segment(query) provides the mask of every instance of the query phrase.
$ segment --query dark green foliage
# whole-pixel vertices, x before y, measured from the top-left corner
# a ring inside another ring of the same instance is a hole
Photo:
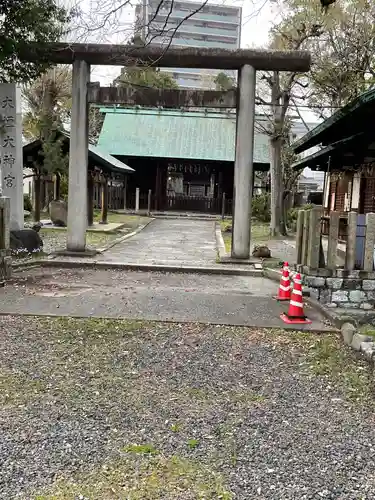
[[[224,72],[219,72],[221,73],[218,73],[214,80],[216,90],[225,91],[227,91],[235,88],[236,86],[234,80]]]
[[[130,68],[123,67],[121,70],[121,74],[113,82],[115,86],[127,86],[132,85],[142,87],[150,87],[162,89],[177,89],[178,86],[175,80],[171,77],[169,73],[161,71],[159,68],[151,67],[134,67]]]
[[[253,197],[252,202],[252,216],[260,222],[270,222],[270,193],[264,193]]]
[[[8,82],[12,81],[27,82],[37,77],[47,69],[50,65],[47,60],[41,60],[37,63],[26,62],[20,60],[20,55],[30,41],[36,42],[42,45],[48,42],[60,41],[69,20],[69,15],[66,9],[58,6],[55,0],[0,0],[0,82]]]
[[[288,212],[287,217],[287,224],[289,229],[295,230],[298,213],[301,210],[308,210],[312,208],[312,205],[308,204],[298,207],[291,208]]]
[[[32,212],[32,204],[30,196],[28,194],[24,193],[24,209],[25,211]]]

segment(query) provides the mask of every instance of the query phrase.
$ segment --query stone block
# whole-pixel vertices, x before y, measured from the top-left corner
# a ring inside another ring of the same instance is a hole
[[[309,289],[310,293],[310,297],[316,300],[319,300],[320,296],[320,289],[316,288],[311,288]]]
[[[270,258],[271,256],[271,252],[267,245],[255,245],[252,253],[253,257],[260,258]]]
[[[43,247],[43,242],[38,232],[31,229],[24,229],[22,230],[15,230],[10,232],[10,245],[12,250],[21,250],[25,251],[26,250],[30,253],[34,252],[41,251]]]
[[[325,268],[320,268],[318,269],[317,270],[317,276],[321,277],[325,277],[326,278],[332,276],[332,270]]]
[[[360,272],[359,270],[359,275],[360,279],[367,280],[375,280],[375,272],[373,271],[365,271],[361,270]]]
[[[327,288],[330,288],[334,290],[340,290],[342,289],[343,281],[344,281],[343,278],[327,278],[326,280],[326,284]]]
[[[364,301],[367,297],[366,293],[364,291],[360,290],[351,290],[349,293],[349,301],[351,302],[360,303]]]
[[[361,271],[357,270],[337,269],[336,272],[336,277],[340,278],[355,279],[360,279],[361,277],[360,275]]]
[[[306,276],[305,277],[305,282],[306,286],[311,286],[309,287],[317,288],[324,287],[326,279],[324,277]]]
[[[372,304],[368,302],[365,302],[360,304],[360,308],[364,310],[370,310],[374,309],[374,304]]]
[[[351,345],[353,338],[353,337],[356,332],[356,328],[353,324],[349,323],[344,323],[341,328],[341,333],[343,340],[346,345]]]
[[[319,300],[322,304],[326,304],[331,302],[331,299],[332,295],[331,290],[324,288],[320,288],[320,293]]]
[[[67,203],[62,200],[55,200],[50,202],[49,207],[49,212],[52,223],[56,226],[65,227],[67,226],[67,218],[68,210]]]
[[[362,283],[362,289],[366,291],[375,291],[375,280],[365,279],[364,279]]]
[[[367,342],[362,342],[360,345],[360,349],[366,358],[366,359],[370,360],[373,358],[375,351],[375,344],[373,341],[369,341]]]
[[[349,296],[349,292],[344,290],[340,290],[338,291],[334,291],[331,298],[332,302],[343,303],[347,302],[349,301],[348,294]]]
[[[358,279],[349,278],[347,279],[343,279],[342,288],[348,290],[357,290],[361,289],[362,285],[362,280]]]
[[[336,308],[338,307],[337,303],[330,302],[326,304],[326,307],[331,309]]]
[[[364,342],[372,342],[373,338],[367,335],[356,333],[354,333],[351,344],[351,346],[354,350],[359,351],[361,350],[361,344]]]
[[[360,304],[355,302],[341,302],[343,303],[338,303],[338,306],[342,308],[349,309],[359,309]]]

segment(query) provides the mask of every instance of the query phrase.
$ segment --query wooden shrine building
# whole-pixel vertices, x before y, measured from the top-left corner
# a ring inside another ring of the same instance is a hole
[[[364,214],[375,211],[375,131],[373,127],[375,112],[375,90],[370,90],[357,98],[335,113],[296,142],[291,146],[296,153],[302,153],[315,146],[320,146],[321,150],[303,158],[294,164],[294,168],[299,169],[308,167],[314,170],[320,170],[326,173],[323,201],[326,216],[332,211],[338,211],[344,216],[352,211]]]
[[[159,210],[189,210],[207,212],[220,212],[224,192],[228,201],[233,199],[233,187],[236,127],[236,112],[200,110],[196,111],[182,109],[148,108],[134,107],[128,108],[111,106],[100,109],[105,115],[104,123],[98,141],[99,146],[134,169],[134,174],[128,178],[127,198],[131,200],[137,186],[144,195],[150,189],[154,195],[154,209]],[[267,171],[270,163],[269,138],[265,133],[255,132],[253,161],[255,176],[256,172]]]

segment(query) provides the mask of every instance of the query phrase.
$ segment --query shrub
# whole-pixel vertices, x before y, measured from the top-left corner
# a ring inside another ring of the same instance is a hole
[[[24,211],[32,212],[32,204],[30,196],[28,194],[24,193]]]
[[[270,211],[270,193],[266,192],[268,193],[263,193],[259,195],[254,196],[252,200],[252,216],[260,222],[270,222],[271,218]]]
[[[295,230],[296,228],[296,223],[298,215],[299,210],[307,210],[311,209],[312,205],[311,204],[307,204],[299,207],[295,207],[290,209],[287,214],[287,225],[289,229]]]

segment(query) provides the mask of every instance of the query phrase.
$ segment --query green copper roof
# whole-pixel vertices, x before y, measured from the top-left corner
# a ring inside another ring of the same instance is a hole
[[[185,159],[196,159],[218,161],[234,161],[235,153],[235,142],[236,122],[234,114],[172,110],[109,108],[101,108],[101,112],[105,113],[105,118],[98,142],[98,146],[106,150],[112,155]],[[254,163],[270,164],[269,139],[266,134],[256,133],[254,141]]]
[[[348,122],[348,128],[353,131],[362,128],[364,130],[368,127],[372,127],[372,123],[366,123],[366,121],[360,118],[359,120],[353,121],[354,113],[359,114],[371,103],[375,102],[375,89],[366,92],[361,95],[336,112],[331,116],[306,134],[292,145],[292,149],[297,153],[302,152],[312,147],[317,145],[326,139],[328,130],[340,125],[344,121]]]

